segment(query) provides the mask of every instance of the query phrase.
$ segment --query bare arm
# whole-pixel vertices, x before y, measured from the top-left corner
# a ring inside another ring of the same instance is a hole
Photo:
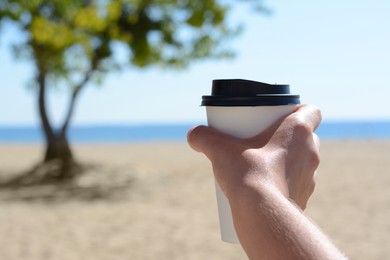
[[[318,227],[317,227],[307,218],[302,213],[299,208],[294,205],[279,192],[272,187],[268,186],[264,186],[255,191],[246,192],[230,200],[236,230],[242,246],[250,259],[295,259],[299,260],[310,259],[345,259],[342,255]]]
[[[191,130],[188,135],[188,142],[194,150],[204,153],[212,163],[215,177],[229,201],[231,208],[236,231],[242,246],[250,259],[346,259],[317,226],[313,224],[302,212],[314,189],[315,183],[315,171],[319,163],[319,140],[313,133],[321,120],[321,115],[318,109],[311,106],[300,106],[295,113],[276,123],[265,132],[249,140],[242,140],[219,133],[207,127],[197,127]]]

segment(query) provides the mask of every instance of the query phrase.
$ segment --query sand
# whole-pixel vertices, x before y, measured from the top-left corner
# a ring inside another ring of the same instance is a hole
[[[146,144],[127,144],[75,145],[74,149],[78,159],[91,166],[84,176],[77,180],[75,187],[55,188],[51,186],[32,188],[0,190],[0,259],[9,260],[24,259],[35,260],[42,259],[79,260],[143,259],[247,259],[240,246],[220,242],[215,198],[214,183],[209,162],[200,154],[194,152],[184,143],[150,143]],[[322,161],[320,167],[317,187],[306,212],[351,259],[390,259],[390,141],[323,141],[321,147]],[[41,157],[42,147],[38,145],[0,145],[0,177],[9,177],[32,167]]]

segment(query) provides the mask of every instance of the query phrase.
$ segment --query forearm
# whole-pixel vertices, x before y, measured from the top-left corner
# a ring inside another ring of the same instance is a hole
[[[271,186],[261,185],[256,190],[248,189],[232,198],[229,199],[231,206],[235,227],[242,246],[250,259],[297,259],[301,260],[308,259],[346,259],[324,234],[321,230],[317,227],[294,205],[279,192]]]

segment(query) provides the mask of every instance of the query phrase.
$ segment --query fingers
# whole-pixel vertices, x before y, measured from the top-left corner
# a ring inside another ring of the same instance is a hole
[[[203,126],[195,126],[190,129],[187,134],[187,141],[191,148],[198,152],[203,152],[206,141],[205,138],[203,138],[204,135],[208,135],[204,133],[207,131],[209,131]],[[200,134],[200,138],[199,136]]]
[[[318,171],[316,170],[313,175],[313,178],[315,184],[316,179],[317,181],[318,175]]]
[[[311,130],[313,132],[316,130],[320,123],[322,119],[322,115],[320,110],[316,107],[311,105],[299,105],[297,110],[293,115],[298,117],[300,121],[308,126]]]
[[[319,152],[320,148],[320,140],[318,136],[314,133],[313,134],[313,139],[316,146]]]
[[[218,132],[210,127],[202,126],[197,126],[190,129],[187,135],[187,141],[191,148],[196,151],[204,153],[211,160],[217,156],[226,153],[231,152],[233,147],[238,145],[232,140],[232,138],[228,136]]]

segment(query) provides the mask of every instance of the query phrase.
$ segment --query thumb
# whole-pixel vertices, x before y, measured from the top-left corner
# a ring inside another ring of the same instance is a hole
[[[232,149],[232,145],[236,145],[232,137],[219,132],[209,127],[203,126],[197,126],[190,129],[187,135],[187,141],[191,148],[199,152],[204,153],[211,161],[217,156],[223,154],[228,151]]]

